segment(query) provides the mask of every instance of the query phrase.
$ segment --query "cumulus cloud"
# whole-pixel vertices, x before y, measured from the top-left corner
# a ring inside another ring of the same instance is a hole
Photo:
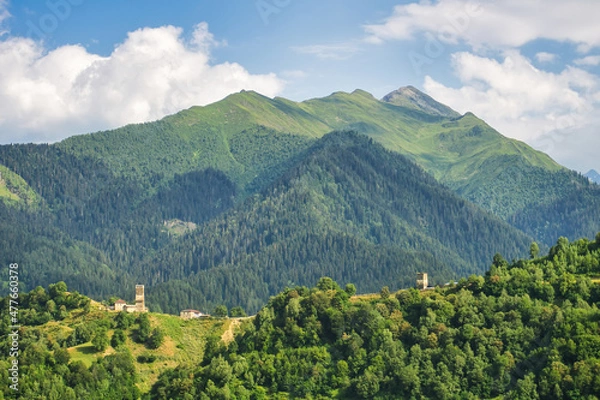
[[[600,46],[600,31],[597,27],[597,17],[600,13],[600,2],[587,0],[532,0],[528,1],[514,0],[492,1],[438,0],[396,6],[391,16],[381,23],[364,26],[368,42],[379,43],[388,40],[404,40],[416,38],[419,33],[426,32],[437,33],[440,40],[454,43],[463,41],[476,48],[486,46],[507,48],[512,47],[519,47],[531,41],[542,38],[564,42],[567,41],[577,43],[582,50]]]
[[[552,73],[535,68],[528,59],[515,50],[507,51],[501,61],[464,52],[453,54],[452,59],[454,70],[462,85],[458,88],[448,87],[428,76],[425,80],[424,87],[427,93],[460,112],[472,111],[507,136],[525,141],[548,153],[560,162],[575,168],[585,168],[597,160],[597,154],[591,154],[591,148],[598,149],[600,144],[599,136],[593,132],[599,121],[594,110],[600,99],[600,79],[596,76],[578,68],[569,66],[559,73]]]
[[[67,45],[48,52],[39,42],[19,37],[8,37],[0,43],[0,142],[42,141],[56,141],[71,135],[157,119],[191,106],[208,104],[243,89],[254,90],[271,97],[281,92],[285,83],[274,74],[253,75],[237,63],[211,64],[211,49],[224,43],[217,42],[204,22],[196,26],[190,40],[184,40],[182,29],[172,26],[145,28],[129,33],[126,39],[107,57],[91,54],[82,45]]]

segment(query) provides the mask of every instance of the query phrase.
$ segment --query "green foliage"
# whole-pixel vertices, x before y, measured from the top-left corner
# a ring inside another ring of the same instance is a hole
[[[246,313],[242,307],[238,306],[231,308],[230,312],[229,310],[229,315],[232,317],[245,317],[247,316]]]
[[[539,246],[536,242],[533,242],[530,247],[530,258],[533,259],[537,258],[539,254],[540,251]]]
[[[388,286],[385,286],[381,289],[380,294],[381,298],[384,299],[384,300],[389,298],[390,296],[390,291]]]
[[[151,363],[155,362],[157,358],[156,355],[148,353],[144,353],[146,354],[142,354],[137,357],[137,361],[140,363]]]
[[[583,239],[572,243],[562,238],[547,256],[509,263],[498,254],[485,277],[472,276],[457,285],[434,291],[403,290],[391,298],[384,289],[381,297],[373,296],[370,301],[350,302],[348,296],[331,278],[321,278],[316,288],[297,287],[288,289],[272,298],[228,348],[224,348],[217,337],[209,340],[204,360],[200,366],[181,366],[162,375],[149,394],[152,399],[174,398],[185,389],[196,398],[237,397],[345,398],[352,399],[418,398],[429,399],[447,398],[566,399],[594,398],[598,393],[600,348],[599,324],[600,285],[590,286],[588,274],[600,274],[600,244]],[[545,288],[552,288],[556,296],[549,296]]]
[[[115,320],[115,324],[117,329],[126,330],[134,323],[135,319],[135,315],[127,312],[125,311],[121,311],[116,315]]]
[[[158,349],[164,342],[164,333],[159,327],[153,329],[149,337],[148,338],[146,343],[148,348],[153,349]]]
[[[135,336],[137,343],[146,343],[149,339],[151,335],[151,326],[149,318],[147,313],[140,313],[136,321],[138,325]]]
[[[224,305],[220,305],[216,306],[213,312],[213,316],[217,317],[221,317],[221,318],[229,316],[228,315],[228,311],[226,306]]]
[[[114,332],[110,342],[111,346],[116,349],[117,348],[122,345],[126,343],[126,338],[125,331],[121,329],[116,329]]]
[[[92,345],[93,345],[96,352],[101,352],[105,351],[108,346],[110,342],[108,337],[106,328],[100,327],[94,334],[92,340]]]
[[[54,351],[54,358],[57,364],[62,364],[66,365],[69,363],[70,359],[70,355],[67,349],[63,348],[59,348]]]
[[[354,296],[356,293],[356,287],[354,284],[350,283],[346,284],[344,291],[349,295],[347,296]]]
[[[34,209],[40,206],[42,201],[41,197],[30,187],[22,177],[16,174],[4,166],[0,164],[0,201],[4,202],[6,205],[24,208],[30,208]]]

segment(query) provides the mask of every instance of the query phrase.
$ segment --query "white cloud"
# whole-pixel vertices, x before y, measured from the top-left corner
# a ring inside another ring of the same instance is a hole
[[[598,120],[596,108],[600,99],[600,78],[576,67],[567,67],[560,73],[552,73],[536,69],[530,61],[515,50],[507,52],[502,61],[478,56],[466,52],[453,54],[453,67],[462,85],[459,89],[448,87],[428,76],[425,80],[424,87],[427,93],[460,112],[472,111],[505,135],[527,142],[548,153],[560,162],[573,168],[583,167],[597,163],[597,154],[592,154],[590,148],[597,149],[600,145],[597,133]]]
[[[587,0],[535,0],[525,1],[519,0],[483,1],[450,0],[424,1],[396,6],[392,15],[382,23],[363,26],[369,42],[378,43],[388,40],[406,40],[416,38],[419,33],[428,32],[438,34],[438,39],[452,43],[463,41],[476,48],[483,46],[508,48],[521,46],[536,39],[542,38],[560,41],[567,41],[577,43],[581,50],[600,46],[600,31],[597,27],[597,17],[600,13],[600,2]]]
[[[540,52],[535,55],[536,60],[541,63],[550,63],[556,61],[559,55],[555,54],[546,52]]]
[[[296,46],[291,48],[296,52],[302,54],[306,54],[315,56],[321,59],[334,60],[347,60],[360,51],[360,48],[352,44],[334,44],[332,45],[318,45]]]
[[[10,17],[11,16],[7,9],[8,7],[8,0],[0,0],[0,37],[1,37],[8,33],[8,30],[4,28],[4,21]]]
[[[56,141],[73,134],[117,127],[127,124],[154,120],[194,105],[206,105],[241,89],[255,90],[267,96],[275,96],[283,90],[284,82],[274,74],[254,75],[237,63],[211,64],[210,49],[218,44],[204,22],[196,26],[190,41],[184,41],[181,28],[170,26],[155,28],[145,28],[129,33],[127,38],[107,58],[92,54],[80,45],[63,46],[48,52],[39,43],[21,37],[10,37],[0,42],[0,142],[43,141]]]
[[[600,55],[597,55],[593,56],[589,56],[582,58],[574,60],[575,65],[592,66],[596,66],[600,65]]]

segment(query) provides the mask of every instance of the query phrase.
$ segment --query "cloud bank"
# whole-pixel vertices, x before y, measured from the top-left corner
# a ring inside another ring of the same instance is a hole
[[[597,27],[597,17],[600,13],[600,2],[589,0],[531,0],[527,1],[515,0],[489,1],[441,0],[435,2],[427,1],[396,6],[392,15],[380,24],[371,24],[364,27],[370,41],[376,43],[388,40],[402,40],[415,39],[420,32],[438,32],[449,41],[464,41],[476,49],[482,46],[503,47],[518,47],[540,38],[565,42],[574,42],[580,44],[582,50],[600,46],[600,31]]]
[[[458,87],[450,87],[430,76],[425,77],[423,85],[425,92],[460,112],[472,111],[506,136],[522,140],[547,153],[564,165],[583,171],[592,168],[599,168],[597,150],[600,146],[600,136],[597,128],[600,124],[600,77],[587,69],[600,65],[600,56],[587,54],[600,47],[600,31],[595,17],[600,14],[600,2],[585,0],[533,0],[525,2],[514,0],[492,1],[437,0],[395,6],[391,15],[380,23],[364,26],[365,42],[377,44],[392,41],[436,40],[452,49],[451,45],[459,45],[470,50],[450,53],[453,71],[459,82]],[[581,58],[568,61],[554,53],[539,51],[534,56],[539,64],[565,63],[562,70],[551,72],[536,68],[530,59],[522,55],[522,46],[542,39],[568,44],[581,54]]]
[[[459,88],[448,87],[429,76],[425,77],[424,90],[440,101],[451,106],[461,112],[472,111],[507,136],[522,140],[551,155],[558,161],[582,170],[592,167],[591,162],[598,158],[590,150],[600,148],[600,135],[596,134],[599,123],[595,109],[600,99],[600,78],[581,69],[570,66],[558,74],[536,69],[529,60],[517,51],[508,51],[501,61],[464,52],[453,54],[452,61],[454,70],[461,83]]]
[[[66,45],[48,52],[40,42],[20,37],[4,37],[0,42],[0,142],[53,142],[75,134],[114,128],[127,124],[155,120],[192,106],[209,104],[243,89],[256,91],[272,98],[283,90],[284,82],[274,74],[253,75],[237,63],[211,64],[211,50],[219,44],[210,32],[206,23],[199,23],[188,41],[183,38],[183,29],[172,26],[139,29],[128,34],[127,38],[107,57],[91,54],[82,45]],[[0,23],[4,15],[0,9]]]

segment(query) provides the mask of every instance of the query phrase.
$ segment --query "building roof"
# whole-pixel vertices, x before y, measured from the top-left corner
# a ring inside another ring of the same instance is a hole
[[[185,310],[180,311],[183,312],[188,312],[201,313],[200,311],[191,309],[187,309]]]
[[[116,301],[115,300],[115,304],[126,304],[126,301],[125,301],[121,299],[120,299]]]

